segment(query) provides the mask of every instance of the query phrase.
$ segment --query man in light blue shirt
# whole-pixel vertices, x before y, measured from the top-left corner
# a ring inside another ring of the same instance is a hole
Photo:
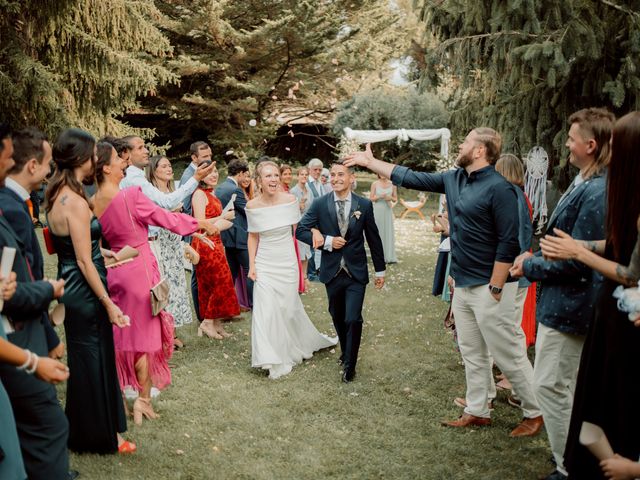
[[[188,180],[192,178],[197,168],[205,161],[211,161],[212,157],[212,153],[211,149],[207,143],[203,141],[196,141],[190,145],[190,150],[191,162],[184,171],[180,179],[179,186],[183,186]],[[192,215],[191,196],[188,196],[183,203],[183,212]]]

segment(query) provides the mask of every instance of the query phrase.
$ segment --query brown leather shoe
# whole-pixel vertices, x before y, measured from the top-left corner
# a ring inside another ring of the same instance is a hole
[[[441,425],[446,426],[459,428],[457,427],[487,426],[491,424],[491,419],[489,418],[478,417],[467,413],[463,413],[457,420],[450,421],[446,422],[446,421],[441,422]]]
[[[511,437],[521,437],[534,436],[538,434],[541,430],[544,424],[542,415],[536,417],[530,418],[524,418],[523,420],[510,434]]]

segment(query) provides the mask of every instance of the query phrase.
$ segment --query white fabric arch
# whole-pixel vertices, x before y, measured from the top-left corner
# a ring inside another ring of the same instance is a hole
[[[421,141],[435,140],[440,139],[441,143],[440,154],[442,158],[448,158],[449,150],[449,143],[451,136],[450,130],[446,128],[436,129],[408,129],[386,130],[356,130],[346,127],[344,130],[346,138],[350,140],[354,140],[360,143],[373,143],[397,139],[400,141],[407,141],[410,139]]]

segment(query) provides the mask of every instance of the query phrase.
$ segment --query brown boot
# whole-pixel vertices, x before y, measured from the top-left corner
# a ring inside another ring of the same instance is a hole
[[[489,418],[478,417],[467,413],[463,413],[457,420],[451,421],[446,422],[446,421],[441,422],[442,425],[457,428],[463,427],[482,426],[491,425],[491,419]]]

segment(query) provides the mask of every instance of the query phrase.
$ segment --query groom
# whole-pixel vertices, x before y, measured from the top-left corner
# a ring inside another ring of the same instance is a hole
[[[362,310],[366,285],[369,280],[364,240],[365,236],[370,249],[376,273],[375,287],[379,289],[384,285],[385,262],[382,243],[375,223],[372,202],[351,192],[351,186],[355,178],[353,169],[345,166],[337,159],[331,167],[330,175],[333,192],[316,199],[300,222],[296,230],[296,236],[299,240],[322,250],[322,257],[319,278],[326,288],[329,302],[329,311],[339,338],[342,353],[340,360],[343,366],[342,382],[351,382],[354,378],[363,325]]]

